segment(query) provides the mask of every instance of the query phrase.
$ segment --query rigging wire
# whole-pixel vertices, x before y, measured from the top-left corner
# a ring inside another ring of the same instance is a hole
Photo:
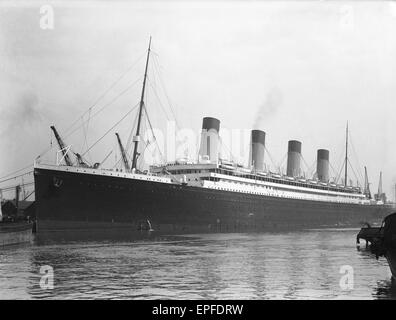
[[[276,167],[277,169],[277,166],[272,157],[269,151],[266,146],[264,148],[271,161],[271,162],[275,169]]]
[[[141,77],[137,80],[125,90],[118,95],[118,96],[103,107],[91,117],[91,112],[104,97],[125,77],[139,62],[145,55],[145,52],[122,74],[115,81],[95,100],[93,104],[80,115],[65,131],[69,133],[65,135],[65,139],[83,126],[87,121],[87,131],[88,129],[89,121],[98,114],[102,111],[108,106],[115,102],[118,98],[135,85],[141,78]],[[6,178],[12,175],[27,169],[31,169],[32,165],[29,165],[22,168],[0,177],[0,179]],[[50,148],[47,148],[36,157],[36,159],[40,158],[43,155],[49,151],[53,148],[52,139],[52,134],[51,139]],[[82,125],[81,125],[71,132],[69,131],[82,119]],[[88,112],[88,119],[84,121],[84,117]],[[88,148],[83,154],[84,154],[90,150]],[[87,139],[85,134],[86,146],[87,144]],[[13,179],[20,176],[10,178]],[[8,181],[7,179],[3,181]]]
[[[352,170],[352,171],[354,174],[357,181],[357,183],[361,183],[359,182],[359,178],[358,178],[354,169],[350,162],[349,161],[348,159],[349,164],[350,163],[350,167]]]
[[[345,158],[343,162],[343,163],[340,168],[339,172],[337,176],[336,180],[337,184],[341,176],[342,171],[345,165]],[[345,181],[344,183],[346,183]]]
[[[177,126],[180,130],[180,127],[177,120],[176,114],[174,110],[173,106],[166,89],[164,82],[162,78],[161,71],[161,67],[158,60],[158,54],[153,58],[154,63],[153,65],[157,72],[159,80],[160,80],[160,84],[166,97],[170,108],[176,123]]]
[[[308,169],[308,173],[312,178],[315,175],[316,171],[315,165],[317,162],[317,160],[314,160],[311,165]]]
[[[154,133],[154,131],[150,120],[146,106],[144,104],[144,109],[146,116],[148,122],[151,130],[151,132],[153,136],[154,141],[156,144],[159,152],[161,156],[162,160],[166,162],[166,160],[163,154],[162,153],[158,143],[158,141]]]
[[[125,90],[121,93],[109,103],[107,104],[92,116],[91,117],[91,112],[106,95],[128,74],[140,61],[147,53],[144,53],[130,65],[125,72],[120,75],[94,102],[91,106],[82,113],[65,131],[65,138],[68,137],[86,124],[86,130],[84,131],[85,139],[85,144],[88,148],[87,136],[87,132],[89,127],[90,120],[97,115],[107,107],[113,103],[122,95],[129,89],[135,85],[141,78],[137,80]],[[163,91],[168,101],[169,106],[172,112],[175,119],[176,125],[179,127],[177,119],[170,100],[165,87],[161,74],[161,66],[158,60],[158,55],[154,50],[153,52],[154,62],[153,66],[157,72]],[[32,167],[32,165],[30,165],[16,171],[10,173],[0,178],[1,179],[11,176],[11,175]],[[53,146],[51,142],[51,146],[39,154],[39,155],[36,159],[40,158],[44,154],[53,148]],[[70,130],[82,119],[82,124],[78,127],[70,132]],[[81,155],[85,155],[93,147],[91,146]],[[84,117],[88,112],[88,119],[84,121]],[[156,91],[154,90],[156,95],[157,95]],[[100,137],[99,141],[102,139]]]
[[[34,185],[34,182],[27,182],[27,183],[15,185],[13,186],[9,186],[1,189],[2,192],[6,192],[8,191],[15,190],[15,188],[19,186],[21,187]]]
[[[136,113],[135,118],[133,122],[133,124],[131,128],[129,136],[127,140],[126,148],[126,152],[129,154],[131,153],[133,148],[131,148],[133,140],[134,133],[134,129],[137,125],[138,119],[138,113]]]
[[[353,153],[358,166],[358,173],[360,177],[358,178],[356,176],[356,178],[362,180],[360,181],[364,181],[364,179],[363,174],[361,169],[362,167],[359,161],[359,159],[356,152],[352,138],[351,133],[349,133],[349,138],[350,144],[352,148]],[[352,167],[352,165],[350,162],[350,166]]]
[[[120,163],[122,159],[122,157],[120,157],[115,163],[113,167],[111,168],[113,169],[120,164]]]
[[[141,157],[140,158],[140,154],[142,154],[144,155],[144,153],[150,143],[145,143],[147,142],[143,140],[141,141],[144,145],[144,148],[143,149],[139,155],[137,167],[138,167],[142,168],[142,164],[144,160],[144,156]]]
[[[29,172],[19,175],[5,179],[0,181],[0,183],[2,183],[8,181],[13,180],[17,178],[22,177],[26,175],[31,175],[29,174],[33,173],[33,171],[29,171]]]
[[[138,162],[138,167],[142,167],[142,164],[144,160],[144,153],[148,147],[151,143],[150,139],[148,137],[147,142],[144,140],[141,141],[144,146],[143,150],[137,155],[139,155]],[[143,127],[144,127],[142,131],[147,132],[147,127],[146,123],[143,123]],[[146,114],[146,121],[150,121],[149,120],[147,113],[147,110],[143,110]],[[156,139],[153,133],[153,140],[155,140]],[[160,151],[159,147],[158,145],[158,150]],[[143,155],[141,158],[140,155]],[[160,153],[161,155],[161,152]]]
[[[137,127],[139,119],[139,112],[137,112],[132,126],[130,132],[127,142],[126,147],[126,152],[129,158],[133,160],[133,155],[130,154],[134,152],[134,145],[133,147],[134,142],[133,141],[134,133],[134,129]],[[147,101],[148,94],[147,93],[148,90],[147,89],[144,93],[143,101],[140,101],[138,102],[139,107],[141,102],[144,104],[142,106],[144,109],[145,103],[144,101]],[[139,154],[137,153],[136,157],[138,158]],[[138,161],[140,161],[139,158]],[[147,75],[146,78],[147,80]]]
[[[235,157],[235,156],[232,152],[231,148],[229,148],[222,138],[223,137],[219,136],[220,141],[220,145],[226,147],[224,148],[228,150],[226,150],[230,156],[230,161],[233,161],[237,159],[237,157]],[[199,145],[198,147],[198,153],[199,151]],[[199,144],[199,141],[198,142]]]
[[[31,196],[35,193],[35,190],[32,190],[32,191],[23,197],[23,201],[25,201]]]
[[[104,98],[110,90],[114,88],[126,75],[126,74],[132,70],[145,55],[145,53],[132,63],[130,67],[128,67],[126,71],[119,76],[110,86],[110,87],[103,92],[94,102],[91,106],[82,113],[82,115],[77,118],[65,131],[65,133],[69,131],[82,117],[96,107],[100,100]]]
[[[112,153],[114,151],[112,150],[111,150],[100,163],[100,166],[102,166]]]
[[[92,114],[91,119],[98,115],[101,112],[106,108],[116,101],[119,98],[129,90],[141,79],[141,77],[138,79],[133,83],[121,92],[112,100],[101,108],[100,110],[93,115]],[[51,146],[39,154],[36,158],[37,159],[39,158],[45,154],[53,148],[54,147],[51,143]],[[68,134],[64,136],[66,138],[70,136],[78,130],[84,125],[84,121],[80,126],[76,128],[72,131],[68,133]],[[84,155],[90,149],[87,149],[82,155]],[[80,119],[81,118],[77,119],[80,120]]]
[[[280,163],[279,167],[279,171],[282,171],[281,170],[281,166],[282,168],[285,161],[287,158],[287,152],[286,152],[283,157]],[[280,173],[282,172],[278,172]]]
[[[0,180],[3,179],[4,179],[12,175],[20,172],[30,168],[32,167],[32,165],[28,165],[30,166],[27,166],[18,170],[12,172],[8,174],[1,177],[0,176]]]
[[[35,193],[35,189],[33,189],[28,195],[23,198],[24,201],[30,197],[31,195]]]
[[[88,134],[90,118],[91,114],[91,110],[89,110],[88,117],[86,125],[86,128],[84,125],[82,126],[84,137],[84,143],[83,148],[84,146],[86,150],[89,147],[88,142]],[[90,162],[92,162],[92,159],[89,152],[88,154]],[[83,118],[80,119],[83,120]]]
[[[137,80],[127,87],[122,91],[108,103],[103,106],[103,107],[90,117],[91,119],[95,117],[106,108],[111,105],[117,100],[124,94],[132,88],[141,78],[137,79]],[[65,138],[69,137],[71,135],[82,127],[84,127],[84,121],[80,126],[76,128],[71,132],[65,136]],[[44,152],[39,155],[39,157],[46,153],[47,152],[52,149],[52,146]],[[84,153],[81,154],[81,156],[85,155],[90,150],[92,146],[91,147],[87,149]]]
[[[335,183],[337,183],[337,173],[336,169],[335,169],[330,161],[329,162],[330,167],[333,171],[333,177],[335,180],[336,178]]]
[[[80,155],[83,156],[90,150],[99,142],[112,130],[120,123],[134,110],[138,107],[139,103],[132,108],[118,121],[109,129],[106,131],[104,135],[103,135],[92,145],[83,153]]]
[[[106,108],[113,104],[116,101],[123,95],[128,91],[141,80],[141,77],[127,87],[122,91],[108,103],[106,104],[99,110],[94,114],[91,117],[91,119],[95,117],[100,113]],[[69,134],[65,135],[65,138],[69,137],[71,135],[82,127],[82,125],[81,125],[71,132]],[[85,154],[86,152],[82,153]]]
[[[310,174],[311,170],[311,169],[313,166],[314,165],[308,166],[308,164],[302,154],[301,155],[301,159],[302,159],[307,171],[306,170],[307,174]],[[315,163],[314,161],[313,165]]]
[[[341,177],[342,172],[345,167],[345,151],[344,146],[343,146],[338,149],[340,150],[344,150],[344,152],[340,152],[338,159],[336,163],[340,163],[339,169],[337,170],[334,169],[336,174],[335,178],[336,180],[334,181],[338,184],[339,181]]]
[[[160,106],[161,106],[161,108],[168,121],[170,121],[170,120],[162,103],[155,89],[152,84],[150,79],[148,78],[147,77],[148,81],[148,82],[151,88],[152,88],[156,98],[157,98],[158,101]]]

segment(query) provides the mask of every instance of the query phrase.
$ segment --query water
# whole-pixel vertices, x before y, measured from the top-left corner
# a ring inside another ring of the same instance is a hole
[[[391,274],[385,258],[377,260],[362,246],[358,251],[355,241],[358,230],[314,230],[302,232],[271,234],[211,234],[188,236],[177,236],[126,242],[78,242],[22,245],[0,249],[0,299],[213,299],[396,299],[395,289],[391,287]],[[40,267],[46,265],[54,268],[54,289],[44,289],[40,288]],[[340,268],[345,265],[353,267],[353,289],[343,290],[340,286]]]

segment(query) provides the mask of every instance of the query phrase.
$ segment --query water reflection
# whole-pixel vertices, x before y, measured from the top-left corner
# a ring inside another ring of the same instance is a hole
[[[115,241],[82,241],[40,242],[33,245],[1,250],[0,255],[0,298],[91,299],[395,299],[395,289],[391,286],[389,269],[385,259],[376,260],[364,246],[358,251],[355,244],[356,230],[346,230],[316,231],[275,234],[213,234],[184,237],[151,237],[143,240]],[[340,268],[345,264],[354,268],[354,289],[345,291],[340,288]],[[43,264],[54,268],[54,290],[40,289],[40,268]]]
[[[388,280],[377,281],[377,287],[374,291],[372,296],[376,299],[396,299],[396,283],[390,279]]]

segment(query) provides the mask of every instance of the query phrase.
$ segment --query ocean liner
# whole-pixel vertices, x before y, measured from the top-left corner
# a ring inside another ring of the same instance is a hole
[[[372,199],[368,191],[347,184],[347,151],[345,162],[345,178],[342,184],[335,183],[329,176],[329,151],[324,149],[317,150],[317,168],[315,176],[311,179],[301,176],[301,141],[289,140],[286,174],[276,173],[266,170],[264,163],[265,131],[251,130],[250,166],[244,167],[233,162],[219,158],[219,141],[220,120],[208,116],[203,119],[199,156],[196,161],[182,160],[150,166],[149,170],[139,170],[137,164],[139,155],[138,148],[141,137],[141,123],[145,107],[145,88],[150,55],[150,44],[146,60],[136,131],[133,140],[133,155],[130,162],[117,134],[124,165],[124,170],[105,169],[97,163],[92,166],[86,164],[78,153],[73,154],[65,145],[56,129],[52,126],[62,157],[56,164],[48,164],[37,158],[34,164],[35,196],[38,233],[48,230],[64,230],[68,231],[87,228],[105,230],[121,228],[131,230],[186,233],[195,232],[240,232],[346,226],[357,227],[364,222],[381,221],[393,208],[380,197]]]

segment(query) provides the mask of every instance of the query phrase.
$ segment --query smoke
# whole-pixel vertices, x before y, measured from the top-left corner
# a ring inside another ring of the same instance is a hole
[[[265,100],[262,105],[258,108],[256,115],[253,129],[260,129],[264,126],[265,122],[277,112],[282,103],[282,101],[283,97],[281,92],[277,87],[273,87],[267,94]]]
[[[42,120],[42,115],[39,109],[38,98],[32,91],[24,91],[18,90],[7,97],[1,100],[0,131],[0,138],[15,137],[16,133],[30,129]]]
[[[0,81],[4,84],[4,89],[0,93],[0,173],[6,172],[26,166],[27,163],[31,163],[40,148],[42,148],[40,144],[40,137],[42,130],[42,125],[43,121],[47,116],[40,104],[39,98],[34,89],[27,83],[15,77],[3,73],[0,77]]]

